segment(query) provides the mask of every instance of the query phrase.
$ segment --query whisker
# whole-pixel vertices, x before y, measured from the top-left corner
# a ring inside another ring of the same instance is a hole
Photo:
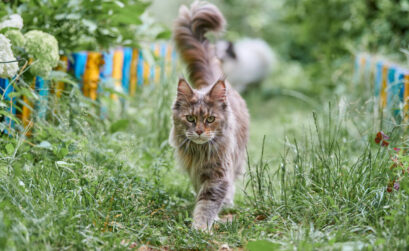
[[[189,140],[187,137],[186,139],[182,141],[182,143],[177,147],[179,148]]]

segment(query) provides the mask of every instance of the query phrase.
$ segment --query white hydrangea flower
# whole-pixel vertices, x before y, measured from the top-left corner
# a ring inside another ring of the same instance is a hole
[[[13,46],[22,47],[23,47],[25,43],[25,39],[22,33],[18,30],[13,29],[5,32],[4,34],[11,42]]]
[[[54,36],[44,32],[36,30],[33,30],[28,32],[24,35],[25,41],[24,47],[31,58],[35,60],[31,66],[30,71],[33,75],[37,75],[45,78],[47,78],[53,67],[56,67],[59,61],[59,54],[58,43]]]
[[[0,74],[0,78],[11,78],[15,76],[19,68],[18,69],[18,64],[17,62],[7,63],[1,63],[1,62],[5,62],[14,61],[16,60],[11,49],[11,44],[9,40],[4,35],[0,34]]]
[[[13,14],[9,16],[1,22],[0,23],[0,30],[2,30],[4,28],[15,28],[21,30],[23,26],[23,20],[20,15],[16,14]]]

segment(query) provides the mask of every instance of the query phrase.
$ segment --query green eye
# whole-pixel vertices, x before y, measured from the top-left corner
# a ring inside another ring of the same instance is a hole
[[[215,121],[215,117],[214,116],[211,116],[207,117],[206,121],[209,123],[211,123]]]
[[[186,115],[186,117],[187,121],[192,123],[196,121],[196,120],[195,116],[191,115]]]

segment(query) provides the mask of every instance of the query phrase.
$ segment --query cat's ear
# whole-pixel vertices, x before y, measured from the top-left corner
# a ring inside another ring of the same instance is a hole
[[[218,80],[212,87],[209,92],[208,94],[211,99],[219,101],[226,101],[226,85],[224,80]]]
[[[177,94],[178,99],[187,99],[192,97],[194,93],[192,88],[190,86],[185,79],[181,78],[180,78],[178,83]]]

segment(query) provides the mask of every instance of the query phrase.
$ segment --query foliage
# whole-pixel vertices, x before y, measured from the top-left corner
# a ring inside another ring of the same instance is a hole
[[[222,6],[229,22],[229,37],[235,39],[242,35],[262,37],[272,45],[280,54],[283,59],[290,60],[295,60],[302,63],[309,79],[312,80],[310,90],[323,94],[327,89],[338,92],[346,89],[341,85],[348,85],[345,76],[350,76],[352,61],[351,55],[361,51],[365,51],[382,54],[402,60],[404,56],[399,53],[400,49],[408,47],[409,31],[409,20],[401,18],[409,15],[409,4],[404,0],[391,1],[387,0],[363,0],[359,1],[339,0],[302,0],[279,1],[259,0],[254,1],[234,0],[222,0]],[[243,9],[247,10],[243,16]]]
[[[11,12],[16,11],[21,14],[25,22],[25,30],[40,30],[52,34],[59,41],[60,47],[65,54],[81,50],[95,50],[106,49],[120,45],[136,46],[140,40],[145,39],[151,40],[166,29],[160,27],[156,24],[151,24],[157,29],[153,29],[152,33],[147,32],[139,33],[140,26],[145,23],[143,14],[150,3],[142,0],[127,0],[117,1],[111,0],[107,1],[77,0],[70,1],[64,0],[57,0],[49,1],[45,0],[31,1],[12,1],[9,3],[0,2],[0,10]]]

